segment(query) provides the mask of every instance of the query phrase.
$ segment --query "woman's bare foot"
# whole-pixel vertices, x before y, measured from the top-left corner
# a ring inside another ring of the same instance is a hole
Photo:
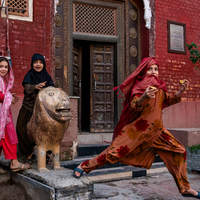
[[[198,192],[192,189],[192,188],[190,189],[185,191],[183,194],[190,194],[194,196],[197,196],[198,194]]]

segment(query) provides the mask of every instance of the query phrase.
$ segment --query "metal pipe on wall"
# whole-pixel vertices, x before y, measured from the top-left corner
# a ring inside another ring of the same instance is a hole
[[[0,10],[1,12],[3,7],[5,9],[6,19],[6,56],[9,60],[11,67],[12,65],[10,51],[10,47],[9,43],[10,45],[9,36],[9,24],[8,9],[11,8],[7,6],[3,6],[4,2],[4,0],[1,7],[0,5]],[[18,10],[24,10],[19,8],[18,8],[14,8]],[[2,53],[2,55],[5,56],[5,53]],[[2,50],[0,50],[2,52],[4,51]]]
[[[9,24],[8,11],[8,7],[6,6],[1,6],[0,8],[1,12],[3,7],[5,9],[6,19],[6,49],[7,57],[10,57],[10,53],[9,38]]]

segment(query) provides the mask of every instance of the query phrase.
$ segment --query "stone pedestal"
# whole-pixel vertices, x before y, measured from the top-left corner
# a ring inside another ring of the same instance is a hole
[[[74,170],[67,169],[65,168],[61,171],[53,171],[53,165],[49,165],[45,166],[51,171],[44,173],[39,173],[37,169],[37,165],[35,162],[32,166],[32,168],[24,171],[16,172],[10,172],[0,177],[0,183],[4,184],[6,182],[10,182],[10,181],[19,185],[23,188],[26,194],[26,199],[35,200],[88,200],[92,199],[93,189],[93,184],[87,177],[83,176],[78,179],[74,178],[72,174]],[[10,160],[5,160],[4,156],[0,156],[0,166],[2,166],[9,169],[10,164]]]
[[[185,149],[186,148],[189,146],[200,144],[200,128],[168,128],[167,130],[180,142],[184,145]]]
[[[22,174],[18,173],[11,173],[12,180],[16,183],[21,185],[26,193],[28,199],[35,200],[80,200],[78,199],[85,200],[89,200],[92,198],[93,188],[93,184],[87,177],[83,176],[79,179],[75,179],[72,175],[73,170],[65,169],[65,167],[63,171],[57,171],[51,170],[52,166],[47,168],[51,171],[48,173],[39,173],[37,170],[37,165],[35,165],[30,169],[25,171],[24,170]]]

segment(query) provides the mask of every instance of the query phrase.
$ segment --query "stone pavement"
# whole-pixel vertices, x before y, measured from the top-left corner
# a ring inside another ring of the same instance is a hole
[[[132,172],[126,172],[122,173],[107,175],[96,176],[86,177],[94,182],[94,191],[91,199],[94,200],[185,200],[193,200],[196,198],[185,198],[180,194],[172,177],[165,167],[161,167],[159,168],[147,170],[147,176],[138,178],[132,178]],[[188,173],[188,179],[193,189],[200,191],[200,173]],[[0,174],[0,185],[8,181],[10,177],[9,173],[5,174]],[[47,198],[42,198],[41,193],[39,193],[37,200],[46,200]],[[80,200],[84,200],[80,196],[73,199]],[[73,178],[72,180],[64,179],[70,181],[79,181]],[[12,193],[14,194],[15,192],[13,189]],[[13,198],[6,200],[14,200]],[[26,170],[25,174],[29,172]],[[17,175],[22,176],[21,173]],[[15,176],[12,177],[16,180]],[[2,199],[0,194],[0,200]],[[73,200],[69,198],[68,198],[68,199]],[[18,190],[18,188],[15,189]]]
[[[125,180],[107,182],[99,183],[94,183],[94,191],[93,200],[185,200],[193,200],[196,198],[184,198],[179,192],[177,188],[173,178],[170,173],[165,169],[164,172],[154,173],[150,173],[145,177],[131,179]],[[193,189],[200,191],[200,173],[188,173],[188,179]]]

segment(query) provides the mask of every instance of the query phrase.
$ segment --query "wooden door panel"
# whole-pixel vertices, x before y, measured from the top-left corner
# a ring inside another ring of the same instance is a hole
[[[114,45],[108,44],[104,44],[102,45],[99,44],[95,45],[90,45],[91,71],[91,92],[90,101],[91,105],[90,116],[90,132],[113,132],[114,126],[114,93],[112,89],[114,85],[113,72],[114,74]]]

